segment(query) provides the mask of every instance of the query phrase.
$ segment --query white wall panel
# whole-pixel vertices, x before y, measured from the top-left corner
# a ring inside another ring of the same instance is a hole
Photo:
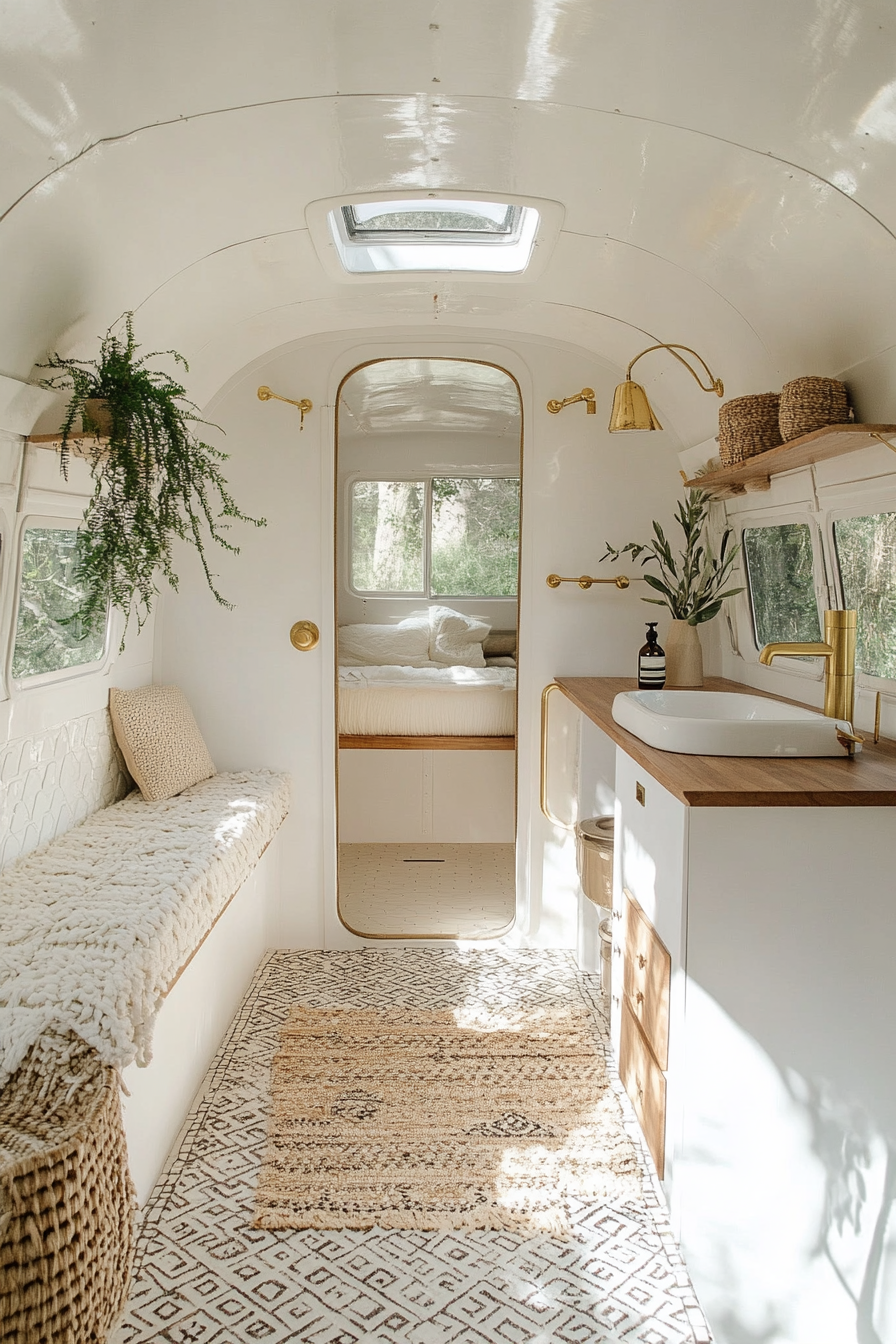
[[[103,709],[78,718],[73,718],[36,736],[15,739],[0,749],[0,868],[70,829],[95,811],[121,799],[133,786],[112,731],[108,710]]]
[[[507,751],[464,751],[433,751],[433,840],[439,842],[464,843],[513,843],[514,837],[515,753]]]
[[[275,838],[251,874],[212,929],[162,1003],[153,1034],[153,1057],[148,1067],[128,1066],[122,1076],[127,1092],[122,1098],[123,1120],[127,1140],[129,1164],[141,1204],[146,1201],[153,1188],[216,1051],[267,947],[272,943],[271,931],[276,915],[279,875],[279,836]]]

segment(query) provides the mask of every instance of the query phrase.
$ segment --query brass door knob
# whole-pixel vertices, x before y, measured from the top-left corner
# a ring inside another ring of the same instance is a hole
[[[294,623],[290,630],[290,642],[297,651],[310,651],[318,645],[320,638],[319,628],[311,621],[304,620]]]

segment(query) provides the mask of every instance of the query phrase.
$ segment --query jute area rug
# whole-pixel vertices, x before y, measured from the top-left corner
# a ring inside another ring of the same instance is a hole
[[[526,1012],[314,1009],[293,1006],[282,1032],[280,1052],[274,1057],[268,1149],[256,1193],[255,1226],[271,1229],[490,1229],[567,1235],[572,1203],[639,1198],[642,1178],[633,1147],[622,1128],[619,1104],[610,1087],[603,1059],[596,1053],[585,1008],[538,1009]]]

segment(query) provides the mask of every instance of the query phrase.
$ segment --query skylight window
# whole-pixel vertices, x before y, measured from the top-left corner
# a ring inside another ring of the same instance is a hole
[[[472,237],[477,242],[488,240],[501,244],[518,240],[523,207],[480,201],[450,201],[446,202],[405,200],[390,202],[374,202],[343,207],[347,231],[352,238],[364,238],[401,235],[405,241],[421,241],[432,237],[440,240]]]
[[[486,271],[509,274],[524,272],[529,262],[540,220],[539,211],[530,206],[478,200],[430,198],[374,201],[344,205],[329,212],[330,231],[344,269],[351,274],[404,271]]]

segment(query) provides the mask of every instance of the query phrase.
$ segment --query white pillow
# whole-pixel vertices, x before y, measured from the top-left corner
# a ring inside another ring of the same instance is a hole
[[[433,606],[429,608],[430,626],[429,656],[433,662],[445,666],[485,667],[485,662],[482,645],[491,628],[488,623],[441,606]]]
[[[426,666],[429,661],[430,629],[429,621],[414,615],[395,625],[358,624],[338,627],[338,662],[344,666]]]

